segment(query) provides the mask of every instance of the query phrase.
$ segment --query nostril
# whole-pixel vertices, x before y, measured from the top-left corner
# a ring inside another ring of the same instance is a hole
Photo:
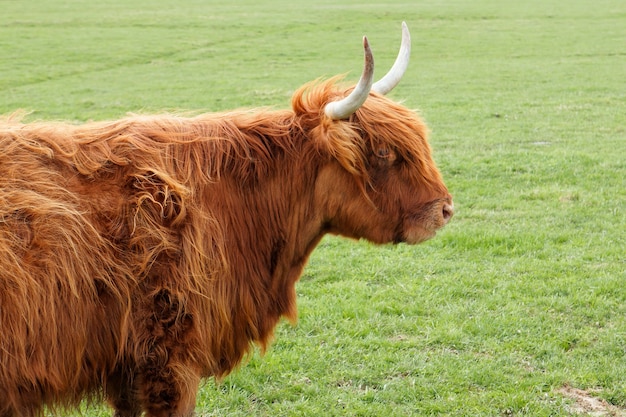
[[[452,205],[450,204],[444,203],[442,208],[442,212],[443,218],[446,223],[451,219],[454,214],[454,209]]]

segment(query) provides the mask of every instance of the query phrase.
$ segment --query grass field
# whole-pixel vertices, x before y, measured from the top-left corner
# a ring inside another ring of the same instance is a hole
[[[198,397],[199,416],[566,416],[582,411],[572,392],[596,401],[598,415],[626,416],[626,4],[623,0],[459,1],[430,0],[410,2],[312,1],[101,0],[29,1],[0,0],[0,115],[22,108],[32,112],[27,119],[64,119],[76,121],[122,117],[126,112],[210,111],[257,106],[288,107],[291,93],[305,81],[342,73],[355,82],[362,65],[361,35],[367,34],[373,48],[379,76],[392,64],[399,44],[401,20],[406,20],[413,34],[412,62],[407,74],[391,96],[421,111],[431,127],[435,157],[455,198],[457,215],[438,237],[420,246],[380,246],[327,237],[314,253],[298,286],[300,319],[296,327],[282,323],[277,330],[275,343],[263,357],[256,355],[220,384],[208,379]],[[111,415],[107,408],[92,404],[83,409],[86,417]]]

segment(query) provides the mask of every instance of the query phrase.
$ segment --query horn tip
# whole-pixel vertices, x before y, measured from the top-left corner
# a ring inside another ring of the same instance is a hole
[[[403,20],[402,25],[402,30],[403,36],[410,38],[410,33],[408,27],[408,25]]]

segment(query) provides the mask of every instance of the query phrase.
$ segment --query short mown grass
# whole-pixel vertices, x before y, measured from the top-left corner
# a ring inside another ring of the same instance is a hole
[[[374,50],[379,76],[392,64],[398,46],[401,20],[406,20],[413,33],[412,63],[403,81],[391,96],[421,111],[431,127],[435,157],[455,198],[456,217],[438,237],[420,246],[379,246],[328,236],[315,251],[298,286],[300,319],[296,327],[283,322],[277,329],[275,343],[263,357],[256,353],[224,382],[206,381],[198,397],[198,414],[202,416],[380,416],[437,415],[462,416],[573,416],[571,401],[557,392],[563,385],[587,390],[620,409],[626,409],[626,5],[622,0],[440,1],[367,3],[359,1],[169,1],[69,0],[62,3],[35,0],[28,2],[0,1],[0,114],[25,109],[31,112],[27,119],[63,119],[75,121],[121,117],[127,112],[208,111],[260,106],[288,107],[291,93],[305,81],[346,72],[348,80],[357,80],[362,60],[360,36],[367,34]],[[106,407],[85,405],[84,416],[110,415]]]

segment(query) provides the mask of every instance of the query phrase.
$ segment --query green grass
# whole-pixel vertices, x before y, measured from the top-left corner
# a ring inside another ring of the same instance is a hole
[[[32,112],[28,119],[66,119],[78,121],[119,117],[128,112],[205,110],[261,106],[288,107],[292,91],[308,80],[347,72],[350,80],[357,78],[362,60],[360,37],[367,33],[374,50],[379,76],[391,65],[397,51],[401,20],[406,20],[413,33],[412,62],[402,84],[390,95],[421,111],[431,127],[435,157],[454,196],[457,213],[450,225],[435,239],[420,246],[378,246],[327,237],[314,254],[298,286],[300,318],[298,325],[280,324],[273,347],[262,358],[257,354],[220,384],[208,379],[198,398],[199,416],[388,416],[429,415],[470,416],[572,416],[571,402],[555,391],[565,385],[594,390],[596,396],[626,410],[626,4],[622,0],[438,1],[365,3],[361,1],[244,1],[231,3],[212,1],[105,1],[25,2],[0,0],[0,114],[24,108]],[[86,406],[84,416],[109,415],[106,407]]]

